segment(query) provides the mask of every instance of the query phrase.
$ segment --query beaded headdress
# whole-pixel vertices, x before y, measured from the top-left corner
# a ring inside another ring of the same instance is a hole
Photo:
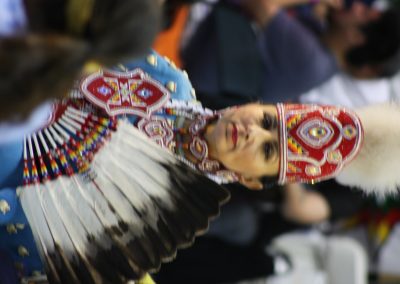
[[[298,182],[312,183],[331,178],[336,176],[344,166],[348,163],[356,156],[360,149],[363,139],[363,130],[359,117],[353,112],[344,108],[329,106],[290,104],[278,104],[277,106],[279,125],[280,149],[280,157],[279,184]]]

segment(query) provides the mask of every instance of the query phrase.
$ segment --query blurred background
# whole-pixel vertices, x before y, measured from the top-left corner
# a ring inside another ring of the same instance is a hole
[[[92,61],[110,66],[142,56],[151,46],[186,71],[196,91],[197,99],[210,109],[218,110],[234,105],[257,101],[265,103],[291,102],[339,105],[355,109],[374,104],[400,101],[400,0],[119,0],[96,0],[96,12],[87,18],[84,6],[92,1],[58,0],[0,0],[0,132],[12,128],[20,133],[37,128],[38,123],[20,129],[17,122],[50,97],[63,97],[87,64]],[[208,234],[198,238],[192,247],[178,252],[177,258],[152,276],[157,284],[177,283],[298,284],[400,284],[400,201],[398,196],[369,196],[355,189],[342,186],[334,181],[327,181],[315,185],[295,184],[282,187],[267,184],[265,190],[255,192],[247,190],[238,184],[228,185],[233,197],[222,209],[220,217],[211,223]],[[72,16],[65,18],[65,4],[71,2]],[[0,140],[10,138],[0,134]]]
[[[158,35],[154,47],[160,53],[170,58],[180,67],[187,71],[196,90],[197,98],[212,110],[249,102],[295,102],[339,105],[356,109],[367,105],[400,101],[400,15],[398,1],[367,0],[363,1],[351,0],[211,0],[207,1],[166,1],[164,31]],[[397,196],[378,197],[365,195],[355,189],[343,187],[332,180],[314,185],[293,185],[282,187],[272,186],[261,192],[250,192],[238,185],[230,186],[233,200],[222,208],[221,216],[211,224],[209,233],[197,239],[193,247],[179,252],[176,260],[163,266],[154,277],[157,283],[326,283],[334,284],[357,283],[400,283],[400,263],[397,258],[400,253],[400,203]]]

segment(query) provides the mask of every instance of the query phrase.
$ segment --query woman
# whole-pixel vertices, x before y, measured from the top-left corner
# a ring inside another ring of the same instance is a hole
[[[160,145],[176,154],[179,159],[218,182],[230,182],[237,181],[253,189],[261,189],[266,184],[273,182],[283,183],[292,182],[314,182],[335,176],[359,151],[363,138],[363,132],[359,118],[352,112],[341,108],[297,105],[273,105],[252,104],[215,112],[203,108],[195,101],[193,89],[184,72],[177,70],[172,63],[153,53],[143,59],[121,66],[116,70],[106,70],[93,73],[83,79],[79,87],[73,91],[72,99],[84,104],[95,114],[104,114],[124,120],[127,116],[130,123]],[[23,142],[18,140],[0,145],[0,157],[8,162],[0,168],[0,198],[1,246],[19,265],[18,274],[27,277],[42,270],[41,263],[29,226],[14,189],[22,183]],[[35,152],[32,157],[38,157],[46,147],[44,142],[34,150],[36,142],[27,137],[25,145]],[[64,111],[60,117],[57,111],[52,120],[59,122],[64,114],[73,119],[76,115]],[[43,173],[35,178],[44,181],[47,177]],[[29,169],[30,176],[34,177],[34,169]],[[54,140],[63,133],[59,131],[59,135],[53,135]],[[68,162],[73,163],[72,158],[68,158]]]

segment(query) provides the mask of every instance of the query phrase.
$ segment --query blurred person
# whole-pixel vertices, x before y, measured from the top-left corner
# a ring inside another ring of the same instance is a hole
[[[342,227],[337,233],[353,238],[362,244],[369,256],[371,283],[396,283],[396,278],[400,272],[400,268],[394,252],[400,247],[396,241],[398,238],[398,199],[395,195],[384,199],[379,198],[370,202],[369,206],[348,220],[349,225]],[[336,75],[324,84],[300,96],[300,101],[304,103],[331,104],[339,105],[354,108],[375,104],[391,102],[398,102],[400,99],[400,74],[398,73],[391,78],[382,78],[370,80],[363,80],[355,79],[346,74],[341,73]]]
[[[349,216],[353,212],[360,209],[365,200],[362,195],[341,186],[334,184],[315,191],[306,190],[302,185],[287,186],[283,213],[271,214],[267,217],[262,218],[266,221],[259,225],[259,220],[263,214],[254,209],[254,205],[232,202],[223,208],[221,217],[212,224],[208,236],[200,239],[194,247],[182,253],[182,259],[163,268],[159,276],[161,283],[180,282],[194,282],[219,283],[263,275],[273,272],[273,257],[264,253],[261,246],[256,248],[249,244],[258,230],[262,231],[257,239],[266,244],[273,236],[298,227],[293,221],[304,225]],[[200,75],[195,79],[203,83],[197,90],[200,97],[205,98],[209,106],[221,106],[227,102],[234,104],[244,98],[237,93],[237,84],[241,84],[241,90],[242,94],[254,90],[254,84],[242,84],[243,80],[255,80],[259,79],[254,73],[254,50],[243,56],[242,52],[248,38],[242,36],[245,31],[232,28],[231,32],[233,39],[228,43],[221,40],[217,41],[216,47],[210,47],[209,41],[216,40],[212,29],[213,24],[210,19],[207,24],[202,23],[200,28],[203,36],[191,46],[199,52],[194,55],[189,52],[185,53],[189,62],[194,61],[198,63],[191,66]],[[225,78],[229,75],[233,76],[237,70],[235,80],[231,80],[231,93],[220,93],[208,98],[200,90],[208,90],[213,87],[204,82],[210,82],[227,86]],[[211,63],[210,57],[217,52],[226,65]],[[364,68],[364,74],[353,74],[362,77],[369,78],[379,75],[371,73],[372,68]],[[355,13],[363,14],[363,4],[357,3],[353,8]],[[240,60],[241,75],[234,64],[228,66],[229,58],[236,62]],[[294,40],[288,49],[294,52],[298,42]],[[220,51],[223,47],[232,51],[226,55]],[[292,88],[291,81],[285,80],[285,86]],[[317,63],[310,60],[302,66]],[[219,72],[221,81],[216,78],[215,72]],[[372,10],[371,19],[376,16],[375,10]],[[205,68],[213,64],[216,69]],[[298,78],[304,75],[301,70],[298,74]],[[207,257],[206,250],[214,255]],[[207,273],[206,267],[215,272]],[[250,100],[258,99],[256,94]],[[226,263],[226,265],[216,265],[216,263]],[[220,21],[215,25],[227,23]],[[349,12],[346,17],[351,17]],[[272,58],[270,62],[276,62]],[[290,66],[289,58],[287,66]],[[365,6],[366,10],[371,9]],[[252,93],[257,94],[257,90]]]
[[[153,48],[160,54],[167,57],[171,59],[177,67],[181,68],[182,64],[181,59],[179,53],[179,47],[181,40],[182,35],[187,18],[190,9],[190,5],[200,0],[172,0],[166,2],[164,6],[164,28],[162,32],[157,35]]]
[[[193,247],[182,252],[176,262],[164,266],[159,274],[155,276],[160,283],[177,283],[181,282],[196,283],[225,283],[268,275],[275,272],[274,263],[277,256],[269,255],[264,252],[264,247],[273,237],[285,232],[326,221],[335,221],[350,216],[362,208],[368,200],[362,194],[333,182],[323,183],[312,190],[299,184],[285,186],[285,197],[281,197],[282,211],[275,209],[267,214],[261,210],[254,200],[250,202],[241,200],[235,200],[235,190],[231,191],[233,200],[223,208],[220,218],[211,224],[209,233],[197,241]],[[243,48],[243,38],[239,35],[241,31],[235,30],[235,37],[242,40],[236,49]],[[227,96],[212,97],[212,104],[219,104],[218,99],[228,100]],[[196,48],[207,48],[207,41],[198,40]],[[241,65],[244,73],[249,71],[247,63],[243,60]],[[201,79],[205,80],[213,75],[205,71]],[[205,56],[200,59],[196,58],[188,60],[197,60],[204,65]],[[205,38],[210,35],[208,30],[204,28]],[[251,77],[254,73],[244,74],[246,78]],[[211,48],[206,51],[211,53],[216,51]],[[374,95],[379,103],[384,101]],[[239,58],[240,54],[238,50],[235,55]],[[235,95],[230,100],[239,99]],[[218,44],[226,46],[221,40]],[[240,82],[241,78],[237,75],[236,79]],[[348,89],[349,94],[355,90]],[[232,49],[232,45],[225,44]],[[217,71],[223,69],[218,66]],[[365,74],[366,79],[371,76]],[[231,72],[226,68],[226,73]],[[190,53],[186,54],[190,59]],[[358,9],[356,4],[353,8]],[[231,66],[233,70],[236,66]],[[203,88],[208,87],[204,84]],[[325,98],[329,101],[329,97]]]
[[[289,232],[307,231],[313,228],[323,227],[325,232],[329,227],[328,223],[332,225],[360,211],[368,201],[361,192],[340,185],[331,180],[307,187],[299,184],[290,184],[283,187],[270,188],[261,192],[253,192],[245,191],[237,186],[231,189],[231,201],[222,208],[219,218],[210,224],[210,231],[204,236],[200,237],[192,247],[180,252],[176,260],[163,266],[158,274],[153,275],[158,283],[235,283],[247,280],[265,278],[271,276],[291,273],[292,259],[281,250],[269,250],[268,248],[274,238]]]
[[[84,64],[91,61],[108,66],[146,54],[160,28],[161,16],[161,7],[158,0],[130,0],[126,1],[102,0],[58,0],[54,1],[44,0],[1,0],[0,35],[0,59],[2,63],[0,69],[0,119],[18,120],[29,115],[31,111],[47,98],[62,98],[72,86],[74,80],[79,74]]]
[[[327,28],[319,35],[307,28],[297,19],[289,15],[284,8],[286,3],[280,5],[278,1],[252,0],[232,4],[228,1],[222,1],[214,6],[211,13],[201,23],[187,44],[182,49],[183,66],[188,72],[201,100],[212,109],[259,99],[270,102],[296,100],[300,94],[326,81],[341,70],[359,78],[370,78],[394,75],[400,62],[396,56],[399,49],[400,37],[399,9],[391,8],[383,13],[360,2],[354,2],[350,8],[344,8],[334,3],[327,16],[328,20]]]
[[[364,107],[373,104],[378,104],[390,102],[396,102],[400,101],[400,73],[397,74],[391,78],[384,78],[364,80],[355,79],[341,72],[320,86],[313,89],[301,95],[299,101],[303,103],[331,104],[344,106],[352,108]]]

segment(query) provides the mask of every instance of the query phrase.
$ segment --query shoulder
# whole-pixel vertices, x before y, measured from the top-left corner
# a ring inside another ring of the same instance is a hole
[[[54,101],[46,101],[41,104],[32,111],[27,118],[15,121],[11,120],[6,120],[0,121],[0,147],[4,144],[8,144],[12,142],[19,141],[23,140],[24,135],[32,133],[41,128],[45,125],[47,125],[50,120],[53,109]]]
[[[194,90],[186,72],[181,70],[175,66],[175,64],[167,58],[160,55],[153,51],[146,56],[138,60],[133,61],[124,63],[122,67],[129,70],[140,69],[146,73],[152,78],[157,81],[165,87],[171,94],[171,98],[181,100],[185,100],[187,101],[196,99]]]

